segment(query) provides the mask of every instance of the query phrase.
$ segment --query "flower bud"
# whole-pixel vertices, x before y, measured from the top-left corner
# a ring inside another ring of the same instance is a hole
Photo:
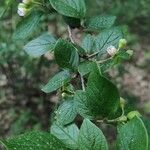
[[[27,14],[29,11],[30,10],[26,8],[26,4],[22,3],[19,3],[17,13],[20,15],[18,16],[23,16],[27,15]]]
[[[124,108],[126,102],[121,96],[120,98],[120,107],[123,108]]]
[[[21,1],[25,4],[29,4],[33,1],[31,0],[23,0]]]
[[[119,42],[119,50],[121,48],[125,48],[127,44],[127,43],[126,39],[120,39]]]
[[[127,114],[127,118],[130,120],[134,118],[135,116],[140,117],[142,115],[137,111],[132,111]]]
[[[133,50],[127,50],[126,53],[128,53],[131,57],[133,54]]]
[[[60,95],[62,95],[62,98],[64,98],[68,95],[64,92]]]
[[[114,56],[117,52],[117,49],[113,46],[112,45],[108,47],[107,50],[107,51],[110,56]]]

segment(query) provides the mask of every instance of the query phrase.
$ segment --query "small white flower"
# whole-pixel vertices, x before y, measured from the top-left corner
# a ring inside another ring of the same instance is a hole
[[[107,50],[107,51],[110,56],[114,56],[116,54],[117,50],[114,46],[113,47],[112,45],[108,47]]]
[[[26,9],[24,8],[18,8],[17,12],[19,15],[20,16],[25,16],[26,14]]]
[[[23,3],[19,3],[17,12],[19,15],[20,16],[24,16],[28,13],[28,9],[27,9],[25,4]]]

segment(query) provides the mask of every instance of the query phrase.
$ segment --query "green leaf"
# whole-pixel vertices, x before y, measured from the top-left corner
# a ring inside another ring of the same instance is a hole
[[[93,119],[93,114],[91,113],[89,109],[89,105],[87,99],[86,92],[79,90],[77,91],[76,92],[74,98],[75,103],[77,112],[82,116],[85,118]]]
[[[74,45],[69,42],[65,40],[60,39],[56,44],[54,52],[56,61],[58,65],[62,68],[67,69],[65,68],[73,69],[77,69],[77,67],[79,63],[79,56],[77,50]]]
[[[28,44],[24,46],[24,50],[30,55],[34,57],[38,57],[44,54],[48,51],[52,51],[54,48],[56,41],[56,39],[51,35],[48,34],[44,34],[42,35],[28,43]]]
[[[129,60],[131,56],[130,57],[130,53],[129,55],[125,50],[121,50],[117,53],[117,57],[121,59],[122,60]]]
[[[96,50],[99,54],[100,55],[107,53],[107,48],[112,45],[113,46],[117,47],[120,39],[123,37],[121,30],[119,27],[113,27],[115,28],[108,29],[103,31],[97,36],[95,40]]]
[[[100,65],[101,72],[103,73],[115,65],[113,57],[112,59],[109,59],[101,64]]]
[[[133,119],[128,122],[124,125],[120,125],[118,128],[117,146],[117,149],[120,150],[148,150],[148,135],[145,127],[144,124],[140,118],[136,117],[133,118]]]
[[[108,150],[108,147],[106,139],[103,134],[101,130],[89,120],[87,119],[86,118],[83,122],[82,126],[81,126],[79,134],[79,141],[78,139],[79,146],[79,150]]]
[[[95,46],[95,40],[94,36],[93,36],[89,34],[88,34],[85,36],[84,37],[82,41],[81,46],[84,50],[85,48],[85,50],[87,53],[91,53],[94,52]]]
[[[78,113],[82,115],[84,117],[90,118],[99,117],[109,117],[109,115],[116,112],[119,106],[119,101],[120,97],[117,89],[116,86],[107,79],[101,75],[98,69],[99,68],[95,68],[90,74],[88,80],[86,91],[85,93],[81,92],[81,91],[76,93],[75,96],[75,100],[76,106]]]
[[[10,7],[14,2],[14,0],[9,0],[5,3],[7,3],[6,6],[1,9],[0,10],[0,20],[2,18],[5,13]]]
[[[74,101],[72,97],[70,97],[64,101],[59,107],[57,111],[56,115],[55,119],[56,117],[56,122],[62,125],[65,125],[71,123],[75,118],[77,114],[75,107]]]
[[[148,150],[150,150],[150,120],[145,118],[142,118],[142,122],[143,121],[148,133]]]
[[[77,126],[74,124],[73,124],[66,126],[62,126],[55,123],[55,125],[54,123],[51,127],[51,134],[52,134],[59,139],[69,148],[73,149],[77,149],[78,144],[77,146],[77,144],[79,131]]]
[[[32,34],[37,28],[39,24],[39,22],[41,18],[41,13],[39,12],[36,12],[32,13],[21,21],[17,26],[15,31],[13,35],[14,40],[22,40],[26,38]]]
[[[89,29],[98,30],[105,28],[110,28],[114,23],[116,19],[116,17],[114,16],[102,15],[104,16],[95,16],[85,21],[85,27]]]
[[[116,86],[111,82],[107,79],[101,75],[98,69],[96,71],[96,69],[92,72],[91,72],[90,76],[89,76],[86,90],[87,96],[89,103],[90,108],[94,115],[103,115],[101,116],[105,117],[109,116],[112,113],[116,112],[117,108],[118,110],[119,102],[120,98],[119,93]],[[95,99],[95,101],[92,100]]]
[[[37,132],[33,131],[35,132],[26,133],[19,136],[2,141],[3,144],[10,150],[58,150],[62,149],[63,150],[67,150],[67,149],[62,142],[57,139],[57,138],[52,135],[48,133],[41,132]]]
[[[51,79],[49,81],[42,89],[43,92],[48,93],[49,93],[58,89],[62,86],[63,86],[64,83],[70,80],[70,75],[69,71],[65,70],[66,71],[63,71],[57,74]]]
[[[49,0],[53,8],[61,14],[65,16],[77,18],[83,18],[85,16],[86,12],[86,8],[84,0]]]
[[[95,62],[89,61],[84,61],[86,62],[82,62],[79,66],[78,69],[79,73],[83,76],[91,72],[92,71],[94,66],[95,66]]]

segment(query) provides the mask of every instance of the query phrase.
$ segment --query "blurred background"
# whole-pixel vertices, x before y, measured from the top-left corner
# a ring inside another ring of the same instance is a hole
[[[9,7],[0,21],[0,137],[7,137],[13,135],[17,135],[31,129],[41,129],[48,130],[50,125],[50,117],[55,107],[55,103],[59,100],[54,91],[52,94],[44,94],[40,89],[43,84],[58,71],[58,67],[55,63],[53,56],[48,54],[38,58],[32,58],[23,51],[23,46],[30,40],[47,31],[58,36],[64,37],[68,36],[66,30],[66,25],[60,16],[53,14],[45,14],[38,29],[32,36],[24,41],[13,41],[12,36],[17,24],[21,19],[17,13],[17,6],[19,1],[15,1],[10,9]],[[108,14],[115,15],[117,19],[116,25],[121,25],[129,46],[134,50],[134,54],[131,60],[123,63],[110,71],[109,74],[111,76],[118,87],[122,96],[131,104],[129,109],[134,110],[138,109],[144,116],[148,118],[150,114],[150,62],[150,5],[149,0],[85,0],[89,9],[87,16],[91,16],[97,14]],[[6,6],[8,0],[0,0],[0,14]]]

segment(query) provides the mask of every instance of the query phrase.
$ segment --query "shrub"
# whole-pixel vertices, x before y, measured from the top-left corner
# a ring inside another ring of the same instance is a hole
[[[14,33],[13,38],[16,40],[23,40],[35,32],[43,14],[48,11],[62,15],[67,25],[68,33],[69,37],[65,39],[54,37],[52,34],[44,33],[24,46],[24,50],[32,57],[39,57],[48,52],[54,54],[56,63],[59,65],[61,71],[52,78],[48,82],[42,89],[42,92],[49,93],[57,90],[60,96],[60,104],[55,112],[53,123],[50,128],[50,133],[33,131],[20,135],[20,136],[1,141],[7,149],[20,150],[25,150],[29,149],[34,150],[53,150],[68,149],[91,150],[107,150],[108,146],[107,141],[102,131],[97,125],[100,124],[109,124],[115,126],[117,129],[116,149],[121,150],[148,150],[148,134],[140,113],[136,111],[125,113],[126,107],[126,101],[120,97],[118,89],[110,80],[106,78],[106,71],[119,64],[124,60],[128,60],[132,56],[133,50],[128,49],[127,42],[124,38],[120,26],[114,26],[116,16],[104,15],[93,16],[89,18],[86,15],[87,10],[84,0],[68,0],[64,1],[60,0],[50,0],[46,3],[40,1],[36,2],[31,0],[18,6],[19,15],[25,16],[18,25]],[[78,42],[73,32],[76,27],[82,32],[82,43]],[[83,121],[80,128],[74,123],[77,115],[81,116]]]

